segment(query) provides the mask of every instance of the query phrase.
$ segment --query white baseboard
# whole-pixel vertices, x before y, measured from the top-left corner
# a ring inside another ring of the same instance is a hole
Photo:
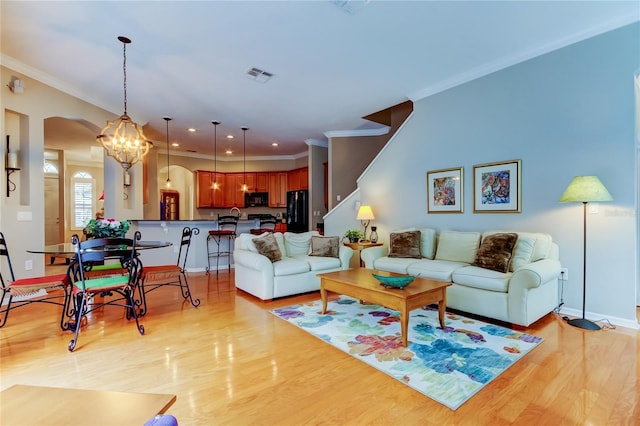
[[[28,300],[33,298],[46,296],[48,294],[45,289],[40,289],[40,290],[25,294],[21,295],[13,296],[12,303],[17,302]],[[2,305],[7,305],[8,303],[9,298],[7,295],[3,301]]]
[[[637,321],[630,320],[616,317],[609,317],[605,315],[591,312],[585,312],[585,317],[590,320],[596,322],[607,320],[613,324],[619,326],[636,330],[640,329],[640,326]],[[583,311],[569,308],[563,308],[560,310],[560,314],[581,318],[582,316],[582,312]]]

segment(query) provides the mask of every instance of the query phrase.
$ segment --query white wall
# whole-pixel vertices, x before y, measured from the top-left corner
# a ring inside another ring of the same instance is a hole
[[[569,269],[569,280],[565,287],[565,307],[582,310],[582,204],[559,204],[558,198],[575,175],[598,175],[615,200],[599,206],[598,213],[588,214],[587,309],[595,320],[606,317],[634,323],[637,280],[636,154],[634,136],[634,73],[640,69],[640,24],[637,23],[545,55],[415,102],[414,113],[360,178],[358,199],[373,207],[381,240],[387,240],[391,230],[409,226],[462,230],[518,230],[550,233],[559,246],[562,266]],[[522,214],[473,214],[473,164],[522,159]],[[464,214],[426,214],[426,171],[464,166]],[[339,235],[358,222],[351,219],[352,199],[327,216],[325,223],[327,235]]]

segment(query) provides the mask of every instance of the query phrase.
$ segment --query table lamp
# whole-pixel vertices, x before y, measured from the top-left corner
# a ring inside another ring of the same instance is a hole
[[[568,320],[569,325],[588,330],[599,330],[601,327],[596,323],[585,318],[586,292],[586,256],[587,244],[586,223],[587,203],[592,202],[611,201],[612,197],[597,176],[575,176],[559,200],[561,202],[583,202],[583,293],[582,318],[577,318]]]
[[[370,206],[366,205],[360,205],[357,215],[357,220],[360,220],[364,228],[364,239],[361,241],[367,242],[367,228],[369,225],[371,220],[375,219],[374,215]]]

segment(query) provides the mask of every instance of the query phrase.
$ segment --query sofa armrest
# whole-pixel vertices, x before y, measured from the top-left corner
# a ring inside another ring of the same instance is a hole
[[[247,250],[234,250],[233,254],[234,262],[236,268],[239,266],[244,267],[258,271],[270,270],[273,271],[273,266],[271,261],[265,256],[258,253]]]
[[[350,261],[353,255],[353,251],[354,250],[349,247],[342,245],[340,245],[339,250],[339,256],[341,264],[341,269],[349,269],[350,263]]]
[[[528,289],[542,286],[546,283],[558,278],[560,274],[561,266],[560,261],[553,259],[545,259],[530,263],[519,268],[512,275],[509,285],[509,292],[516,288]]]
[[[373,263],[377,259],[383,257],[388,253],[388,249],[384,246],[377,246],[375,247],[371,247],[363,249],[360,254],[361,260],[365,263],[365,268],[370,269],[374,269]]]

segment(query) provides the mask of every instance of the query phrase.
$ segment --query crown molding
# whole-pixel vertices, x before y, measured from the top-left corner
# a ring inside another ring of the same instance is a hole
[[[388,133],[391,128],[387,126],[382,127],[374,129],[350,130],[344,130],[328,131],[323,134],[328,138],[341,137],[349,137],[372,136],[380,136]]]

